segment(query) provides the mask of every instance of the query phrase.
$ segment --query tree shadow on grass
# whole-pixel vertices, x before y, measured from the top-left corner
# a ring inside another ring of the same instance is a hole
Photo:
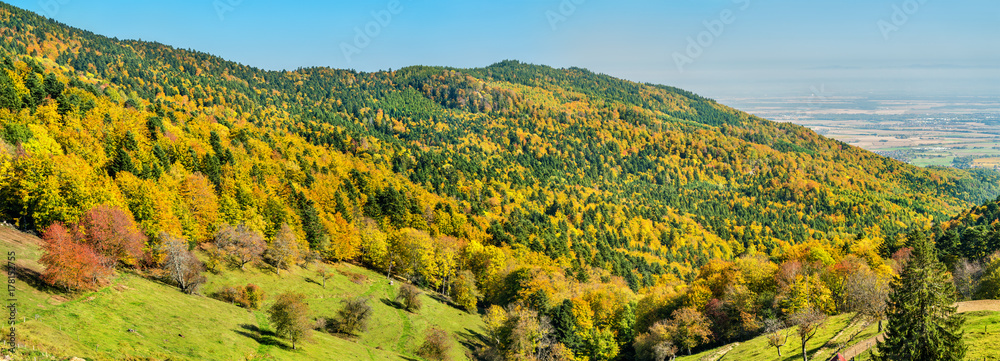
[[[450,297],[447,297],[439,293],[433,293],[427,292],[427,296],[439,302],[447,305],[453,308],[464,310],[462,307],[454,303]]]
[[[284,350],[291,350],[292,348],[281,340],[274,332],[261,329],[255,325],[245,324],[241,324],[239,329],[233,331],[238,334],[252,339],[259,343],[259,344],[278,347]]]
[[[391,307],[402,310],[405,310],[405,306],[401,303],[387,298],[382,298],[380,301],[384,304]]]
[[[322,286],[324,285],[320,282],[309,277],[303,277],[305,282],[309,283],[313,283],[320,286]]]
[[[22,281],[37,290],[48,293],[67,296],[72,294],[63,289],[49,284],[42,279],[42,274],[33,269],[20,265],[15,264],[12,273],[15,274],[17,279]]]
[[[487,340],[486,336],[477,331],[467,328],[463,331],[456,331],[454,334],[458,337],[457,341],[468,350],[473,351],[480,349],[483,346],[487,344]]]

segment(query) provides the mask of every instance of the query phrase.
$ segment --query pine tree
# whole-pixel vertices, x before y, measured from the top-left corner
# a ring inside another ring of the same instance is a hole
[[[962,340],[961,328],[965,319],[955,313],[954,301],[955,289],[942,263],[937,260],[934,247],[923,232],[915,231],[908,236],[909,246],[913,248],[913,253],[898,279],[893,285],[887,311],[888,325],[884,341],[878,344],[879,360],[891,361],[925,360],[962,360],[967,349]]]

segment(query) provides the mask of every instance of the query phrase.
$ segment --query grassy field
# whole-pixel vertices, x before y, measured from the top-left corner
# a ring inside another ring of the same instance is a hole
[[[117,275],[110,285],[94,292],[68,295],[49,289],[35,280],[33,273],[41,269],[37,263],[39,252],[36,239],[3,228],[0,232],[0,243],[5,251],[15,251],[24,281],[17,282],[18,343],[26,345],[29,354],[40,359],[64,359],[74,355],[88,360],[157,359],[184,360],[290,360],[313,359],[351,360],[420,360],[414,353],[423,340],[424,331],[430,327],[441,327],[453,336],[452,360],[466,360],[462,336],[481,329],[482,322],[478,315],[466,313],[425,295],[421,296],[424,306],[418,313],[412,313],[396,308],[392,302],[399,284],[390,285],[384,276],[350,264],[331,266],[335,274],[325,287],[312,279],[313,270],[298,268],[277,275],[248,267],[248,271],[225,271],[217,275],[208,274],[209,281],[202,293],[207,294],[226,285],[244,285],[249,281],[261,287],[269,296],[263,308],[268,307],[273,296],[286,291],[304,293],[315,317],[333,317],[343,298],[359,295],[370,296],[375,313],[367,331],[356,337],[335,336],[313,331],[311,340],[292,350],[289,343],[274,336],[265,312],[245,309],[203,296],[183,294],[174,287],[127,273]],[[31,348],[45,352],[30,352]]]
[[[794,332],[782,350],[782,357],[778,356],[776,349],[768,344],[764,335],[742,343],[732,344],[709,350],[689,356],[678,357],[677,361],[728,360],[794,361],[802,360],[799,337]],[[1000,350],[995,346],[1000,344],[1000,312],[992,311],[976,311],[964,313],[966,320],[964,331],[964,338],[968,348],[965,360],[1000,360]],[[826,360],[833,356],[833,352],[839,348],[857,328],[847,328],[851,315],[837,315],[829,318],[825,325],[807,345],[807,352],[810,360]],[[873,324],[864,329],[856,338],[847,344],[849,346],[876,335],[877,326]],[[853,359],[859,361],[871,359],[869,352],[863,352]]]
[[[788,339],[786,345],[782,347],[782,356],[779,357],[775,348],[768,345],[766,337],[762,336],[734,345],[728,345],[689,356],[677,357],[680,361],[716,360],[720,359],[731,360],[802,360],[801,340],[792,330],[792,335]],[[831,357],[835,351],[853,335],[859,331],[858,327],[851,325],[851,315],[837,315],[829,318],[825,324],[806,345],[807,352],[811,360],[814,356],[818,360],[825,360]],[[873,336],[877,333],[877,325],[873,324],[863,330],[855,337],[854,342]]]
[[[985,158],[977,159],[973,161],[973,165],[977,167],[990,168],[996,168],[1000,167],[1000,157],[994,157],[990,158]]]

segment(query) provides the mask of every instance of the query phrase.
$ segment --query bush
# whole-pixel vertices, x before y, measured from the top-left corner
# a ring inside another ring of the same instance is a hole
[[[257,286],[253,284],[248,284],[244,287],[235,286],[227,286],[212,294],[211,297],[221,301],[237,305],[244,308],[251,309],[258,309],[267,295]]]
[[[344,305],[338,312],[337,318],[328,324],[332,332],[348,334],[352,334],[358,331],[363,331],[367,329],[367,324],[372,314],[373,310],[369,303],[369,299],[365,297],[359,296],[354,298],[348,299],[343,301]]]
[[[244,298],[246,307],[250,309],[258,309],[261,305],[266,296],[264,292],[260,288],[260,287],[254,284],[247,284],[244,290]]]
[[[447,332],[437,328],[433,328],[429,330],[423,343],[418,350],[417,354],[427,359],[434,360],[449,360],[448,354],[451,348],[451,344]]]
[[[420,309],[422,305],[419,297],[422,292],[416,287],[410,284],[403,284],[400,288],[396,298],[396,302],[400,302],[407,311],[414,312]]]

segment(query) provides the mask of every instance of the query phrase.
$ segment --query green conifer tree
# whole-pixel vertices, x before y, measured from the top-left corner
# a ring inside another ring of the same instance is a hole
[[[912,255],[898,279],[893,285],[887,311],[888,325],[884,341],[878,344],[878,360],[890,361],[931,360],[962,360],[967,349],[963,342],[961,329],[965,318],[956,314],[954,305],[955,289],[943,265],[936,257],[934,246],[923,232],[915,231],[908,236],[908,245],[913,248]]]

